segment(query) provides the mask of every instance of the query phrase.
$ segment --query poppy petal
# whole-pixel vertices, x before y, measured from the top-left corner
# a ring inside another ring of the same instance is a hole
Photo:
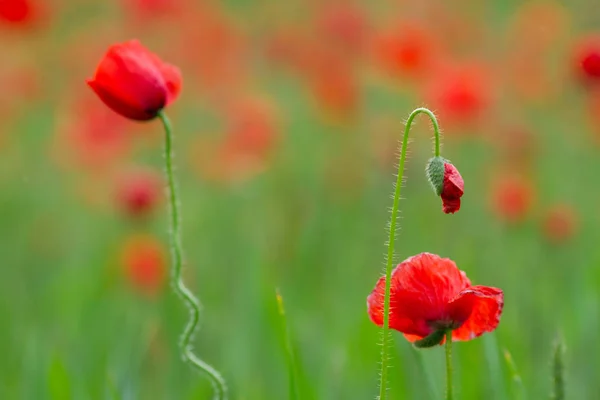
[[[503,307],[503,294],[502,290],[496,288],[483,286],[473,286],[461,292],[449,305],[449,313],[453,321],[457,322],[464,321],[460,327],[453,331],[453,340],[458,341],[464,341],[473,339],[481,335],[486,332],[491,332],[496,328],[499,322]]]

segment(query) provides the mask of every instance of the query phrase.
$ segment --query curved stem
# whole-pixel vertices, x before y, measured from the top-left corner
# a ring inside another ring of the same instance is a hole
[[[162,122],[165,130],[165,165],[169,191],[170,217],[170,235],[173,264],[171,277],[174,290],[183,300],[190,314],[190,318],[180,339],[180,349],[183,360],[198,370],[208,375],[212,382],[215,392],[214,399],[223,400],[227,397],[226,383],[218,371],[195,355],[190,344],[193,335],[198,326],[201,306],[200,302],[185,285],[182,277],[183,253],[181,236],[180,217],[180,206],[179,197],[174,177],[172,162],[173,157],[172,142],[172,131],[170,122],[167,116],[161,111],[158,115]]]
[[[381,358],[380,389],[379,400],[386,400],[387,391],[388,345],[391,282],[391,277],[394,254],[394,246],[396,231],[396,225],[399,208],[399,202],[403,178],[409,134],[412,123],[416,116],[421,113],[427,114],[432,122],[434,128],[435,140],[435,156],[440,156],[440,129],[435,115],[428,108],[417,108],[410,114],[406,123],[401,149],[397,178],[389,227],[389,235],[387,261],[385,275],[384,317],[383,326],[383,332]]]
[[[447,388],[446,395],[446,400],[453,400],[453,394],[452,371],[452,330],[449,329],[446,333],[446,342],[445,346],[446,362]]]

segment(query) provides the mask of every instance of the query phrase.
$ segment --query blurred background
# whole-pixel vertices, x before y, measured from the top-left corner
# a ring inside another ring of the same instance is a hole
[[[188,314],[170,290],[167,218],[162,171],[163,133],[159,122],[133,123],[110,111],[85,84],[109,45],[136,38],[166,61],[182,68],[183,94],[167,111],[174,123],[177,173],[182,195],[186,280],[204,304],[201,329],[194,340],[196,352],[222,372],[228,381],[232,399],[286,399],[288,391],[285,349],[275,295],[277,287],[283,296],[300,375],[300,399],[373,399],[377,392],[380,331],[366,316],[366,299],[382,272],[397,152],[405,118],[415,107],[428,106],[437,113],[444,134],[442,155],[457,165],[467,185],[461,211],[447,216],[425,180],[424,168],[432,147],[430,122],[419,116],[412,132],[396,261],[426,250],[454,260],[475,283],[504,289],[505,310],[497,332],[454,346],[458,399],[544,399],[551,393],[551,344],[560,335],[566,343],[567,391],[570,399],[597,399],[600,392],[600,300],[600,250],[598,246],[600,146],[600,18],[595,1],[398,1],[109,0],[0,0],[0,343],[0,399],[210,399],[210,384],[180,361],[176,344]],[[443,348],[415,351],[400,334],[394,333],[391,399],[439,399],[444,393]],[[504,357],[510,354],[522,383]]]

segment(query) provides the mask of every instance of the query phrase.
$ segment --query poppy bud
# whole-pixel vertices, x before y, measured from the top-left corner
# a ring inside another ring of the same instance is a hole
[[[155,118],[161,110],[175,100],[181,90],[181,77],[179,69],[169,64],[165,63],[135,40],[111,46],[98,66],[94,78],[86,80],[88,84],[106,105],[116,112],[125,117],[134,120],[143,121]]]
[[[434,191],[436,195],[440,196],[443,190],[444,184],[444,165],[447,161],[445,159],[439,156],[437,156],[430,159],[428,163],[426,168],[426,172],[427,178]]]
[[[443,213],[454,213],[460,209],[460,199],[464,192],[464,181],[455,166],[440,156],[437,156],[430,159],[426,169],[426,173],[428,180],[436,194],[442,197],[443,205]]]

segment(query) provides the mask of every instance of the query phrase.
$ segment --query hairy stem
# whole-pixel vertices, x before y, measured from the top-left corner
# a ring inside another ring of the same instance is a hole
[[[435,156],[440,156],[440,129],[435,115],[428,108],[416,108],[409,116],[407,120],[402,143],[396,183],[390,222],[389,225],[389,235],[387,261],[385,273],[385,284],[383,334],[381,356],[380,389],[379,400],[385,400],[387,395],[387,375],[389,352],[388,353],[389,341],[389,323],[390,303],[391,277],[394,255],[394,245],[396,233],[396,225],[399,208],[399,202],[403,178],[409,134],[412,123],[417,115],[421,113],[427,114],[432,122],[434,128],[435,140]]]
[[[448,329],[446,333],[446,342],[445,346],[446,362],[446,379],[447,385],[446,396],[446,400],[453,400],[453,392],[452,369],[452,330]]]
[[[165,130],[165,165],[169,191],[170,219],[170,241],[173,264],[171,276],[172,285],[176,293],[181,297],[190,313],[190,318],[180,339],[180,347],[182,359],[196,369],[208,375],[213,385],[215,391],[214,400],[225,400],[227,396],[226,384],[219,372],[194,354],[190,343],[199,323],[201,303],[185,285],[182,277],[183,253],[180,222],[180,208],[179,196],[174,178],[172,161],[173,157],[172,141],[173,137],[170,121],[164,113],[160,112],[158,116],[162,122]]]

